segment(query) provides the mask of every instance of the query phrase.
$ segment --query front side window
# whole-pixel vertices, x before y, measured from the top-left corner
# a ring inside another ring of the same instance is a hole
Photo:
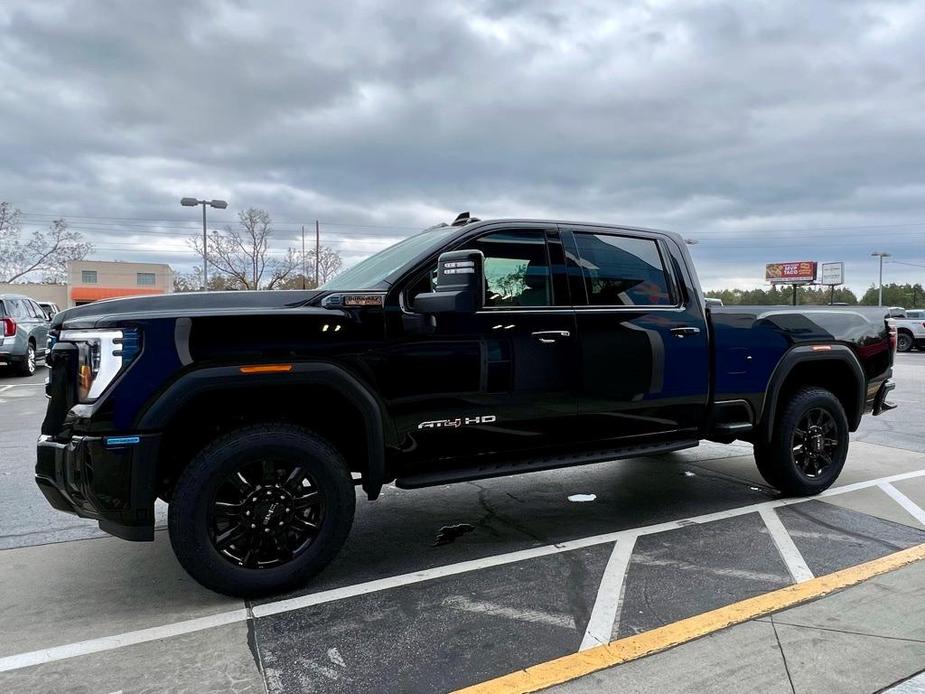
[[[81,282],[85,284],[97,284],[97,271],[93,270],[82,270],[81,275]]]
[[[136,273],[138,286],[151,286],[155,285],[155,273],[144,272]]]
[[[669,288],[669,284],[656,241],[650,239],[594,233],[577,232],[574,234],[580,257],[579,261],[590,305],[607,306],[638,305],[672,305],[674,301]]]
[[[546,246],[545,233],[541,230],[499,232],[488,234],[466,244],[465,248],[481,250],[484,254],[485,300],[485,307],[512,307],[549,306],[553,304],[549,265]]]

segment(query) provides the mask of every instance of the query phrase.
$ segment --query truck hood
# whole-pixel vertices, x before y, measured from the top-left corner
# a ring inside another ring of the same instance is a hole
[[[326,311],[319,308],[305,308],[313,298],[325,293],[320,290],[281,290],[277,291],[238,291],[183,293],[104,300],[62,311],[55,316],[51,328],[76,328],[105,327],[127,321],[172,317],[187,317],[230,314],[241,315],[262,314],[301,309],[311,311]]]

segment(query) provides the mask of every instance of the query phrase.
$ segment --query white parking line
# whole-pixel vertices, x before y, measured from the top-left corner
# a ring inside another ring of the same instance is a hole
[[[255,606],[252,611],[253,616],[258,618],[435,579],[508,564],[577,549],[675,529],[681,524],[702,524],[748,514],[847,493],[888,483],[925,476],[925,469],[835,487],[811,498],[779,499],[675,521],[619,531],[443,566],[366,582]],[[247,620],[248,610],[237,609],[202,618],[194,619],[28,652],[0,658],[0,673],[36,665],[200,631],[218,626]]]
[[[770,536],[776,546],[794,581],[798,583],[812,579],[814,576],[774,509],[768,508],[759,510],[759,514],[768,530]]]
[[[925,511],[894,486],[888,482],[881,482],[878,486],[901,506],[914,518],[923,525],[925,525]]]
[[[623,598],[623,587],[625,578],[636,541],[636,536],[631,536],[616,542],[602,577],[589,620],[579,651],[583,651],[612,641],[612,634],[617,625]]]

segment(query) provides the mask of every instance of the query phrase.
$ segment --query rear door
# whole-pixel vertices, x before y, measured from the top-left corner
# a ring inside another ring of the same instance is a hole
[[[570,283],[575,301],[581,357],[579,380],[579,419],[582,435],[592,440],[618,439],[630,443],[695,436],[705,417],[709,388],[709,357],[707,327],[698,296],[686,290],[682,275],[683,255],[671,246],[673,241],[659,234],[597,227],[568,226],[560,228],[568,253]]]

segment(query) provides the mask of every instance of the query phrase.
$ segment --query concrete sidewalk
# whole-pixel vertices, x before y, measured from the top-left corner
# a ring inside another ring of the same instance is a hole
[[[744,623],[654,655],[597,672],[565,684],[545,690],[548,694],[577,694],[620,691],[669,693],[742,691],[795,693],[810,692],[868,693],[880,691],[925,669],[925,560],[815,601]]]

